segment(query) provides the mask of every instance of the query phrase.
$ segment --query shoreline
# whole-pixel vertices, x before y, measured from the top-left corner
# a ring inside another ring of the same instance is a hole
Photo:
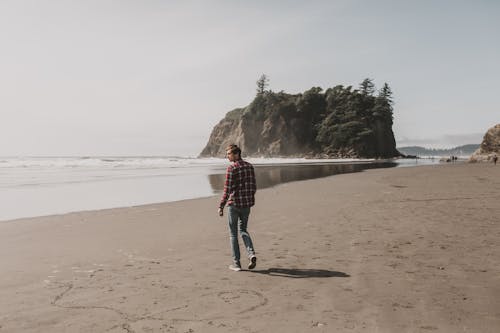
[[[255,271],[229,272],[230,254],[226,217],[218,218],[216,210],[219,196],[174,202],[25,219],[12,223],[0,223],[0,251],[4,254],[0,279],[0,332],[21,331],[25,332],[106,331],[236,332],[345,331],[362,332],[441,331],[496,332],[500,327],[500,288],[497,280],[500,275],[499,215],[500,168],[482,164],[455,164],[412,168],[373,169],[358,173],[289,183],[257,191],[257,205],[252,210],[249,226],[259,260]]]
[[[95,213],[104,212],[112,210],[116,210],[147,207],[150,206],[162,205],[187,201],[201,199],[205,199],[215,197],[220,197],[220,194],[216,193],[214,194],[191,198],[169,201],[157,202],[134,205],[126,206],[113,207],[98,209],[93,209],[74,211],[66,212],[58,214],[52,214],[33,216],[22,217],[11,219],[4,220],[0,220],[0,224],[3,223],[10,223],[17,222],[23,220],[29,220],[42,218],[61,217],[68,215],[74,214],[87,213]],[[266,187],[262,189],[259,188],[258,191],[268,188],[278,187],[284,184],[289,183],[307,181],[313,179],[305,179],[303,180],[297,180],[290,182],[276,184],[271,187]],[[282,164],[277,165],[267,164],[258,165],[258,166],[269,167],[281,166]],[[283,166],[296,166],[296,164],[286,164]],[[320,177],[321,178],[326,178],[336,176],[335,174],[330,176]],[[305,166],[308,164],[304,164]]]
[[[23,170],[12,170],[3,175],[0,199],[4,204],[4,208],[0,213],[0,223],[24,218],[57,215],[74,212],[126,207],[208,197],[222,191],[225,169],[228,161],[220,165],[201,165],[196,163],[192,166],[146,169],[115,170],[111,168],[96,169],[93,167],[83,166],[79,168],[58,168],[48,167]],[[286,182],[324,177],[341,173],[354,172],[364,169],[379,167],[413,165],[413,162],[374,161],[364,161],[348,162],[344,161],[340,163],[272,163],[256,164],[256,170],[259,189],[270,187]]]

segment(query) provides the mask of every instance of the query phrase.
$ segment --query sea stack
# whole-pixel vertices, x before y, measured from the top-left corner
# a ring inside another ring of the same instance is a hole
[[[469,159],[469,162],[488,162],[492,160],[493,156],[497,155],[498,157],[500,154],[500,124],[496,124],[496,125],[489,129],[484,136],[482,142],[480,146]]]
[[[299,94],[276,93],[269,91],[262,92],[246,107],[232,110],[214,127],[207,144],[201,153],[200,157],[224,157],[226,145],[233,143],[238,144],[246,156],[255,157],[299,157],[330,158],[389,158],[401,156],[396,147],[392,126],[393,122],[392,93],[386,83],[376,96],[373,89],[364,88],[362,83],[360,90],[354,90],[350,87],[337,86],[323,91],[318,86]]]

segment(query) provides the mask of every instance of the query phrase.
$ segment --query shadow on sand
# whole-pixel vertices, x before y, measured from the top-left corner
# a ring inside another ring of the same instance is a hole
[[[293,278],[317,278],[340,277],[350,277],[350,275],[342,272],[334,271],[319,269],[296,269],[274,268],[270,268],[265,270],[249,270],[249,272],[274,276]]]

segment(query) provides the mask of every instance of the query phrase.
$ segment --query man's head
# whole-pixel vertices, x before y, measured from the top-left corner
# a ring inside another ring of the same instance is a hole
[[[239,160],[241,157],[241,150],[237,145],[233,144],[230,144],[226,149],[226,155],[229,160],[229,161],[233,162]]]

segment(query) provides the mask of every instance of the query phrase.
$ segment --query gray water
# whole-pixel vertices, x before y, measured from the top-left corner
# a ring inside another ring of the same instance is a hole
[[[205,197],[220,193],[223,188],[227,160],[219,159],[204,159],[173,157],[124,157],[102,158],[76,157],[53,157],[49,158],[1,158],[0,163],[0,221],[29,217],[59,214],[80,211],[124,207]],[[399,160],[395,162],[352,161],[346,163],[342,160],[316,161],[311,162],[303,159],[249,159],[255,166],[258,190],[284,183],[330,176],[345,173],[353,173],[375,168],[387,168],[437,163],[431,160]]]

